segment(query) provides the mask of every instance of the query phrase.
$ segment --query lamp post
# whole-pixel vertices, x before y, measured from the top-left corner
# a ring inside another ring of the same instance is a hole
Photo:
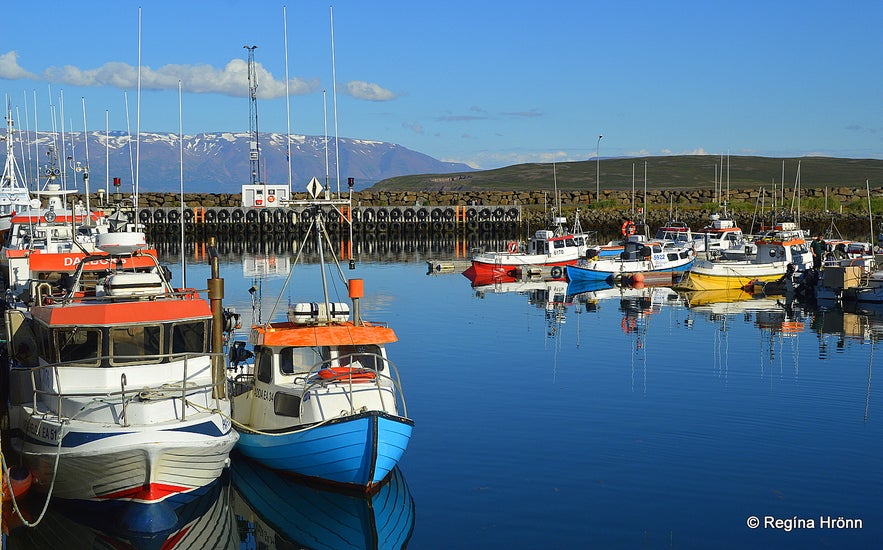
[[[603,136],[599,134],[596,149],[596,202],[600,200],[600,157],[599,153],[600,149],[600,142]]]

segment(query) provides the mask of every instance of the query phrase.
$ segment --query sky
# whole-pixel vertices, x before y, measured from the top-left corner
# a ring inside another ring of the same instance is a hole
[[[5,24],[0,41],[0,85],[20,129],[187,133],[249,131],[248,48],[256,45],[258,130],[392,142],[442,160],[488,169],[528,162],[564,162],[627,156],[696,154],[786,157],[814,155],[883,159],[883,1],[851,0],[841,3],[801,0],[594,1],[454,0],[435,2],[392,0],[299,1],[286,4],[263,0],[165,0],[77,2],[51,0],[40,2],[14,1],[3,8]]]

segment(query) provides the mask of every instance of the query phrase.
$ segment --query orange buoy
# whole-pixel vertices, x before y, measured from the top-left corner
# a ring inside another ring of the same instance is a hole
[[[12,494],[16,498],[20,498],[26,494],[32,485],[33,478],[29,470],[23,466],[14,466],[5,472],[2,478],[2,497],[4,501],[10,498],[10,485],[12,490]]]
[[[636,273],[632,276],[632,280],[633,284],[642,283],[644,282],[644,275],[641,273]]]

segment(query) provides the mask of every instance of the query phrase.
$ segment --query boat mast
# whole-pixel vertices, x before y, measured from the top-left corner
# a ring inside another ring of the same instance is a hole
[[[249,146],[249,155],[251,170],[251,183],[254,185],[260,184],[261,180],[260,171],[259,146],[258,119],[257,103],[256,98],[258,84],[257,79],[254,56],[254,51],[257,47],[256,45],[248,46],[243,47],[248,50],[248,70],[249,92],[249,133],[250,137]]]

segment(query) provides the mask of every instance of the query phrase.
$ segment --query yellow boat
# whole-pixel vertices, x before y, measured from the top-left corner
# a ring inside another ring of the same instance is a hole
[[[697,261],[674,288],[683,291],[702,291],[728,289],[739,289],[753,283],[776,281],[786,274],[789,265],[793,264],[794,270],[799,272],[812,266],[812,256],[802,232],[792,223],[783,223],[766,236],[755,241],[756,252],[750,259],[738,260],[717,259]]]

